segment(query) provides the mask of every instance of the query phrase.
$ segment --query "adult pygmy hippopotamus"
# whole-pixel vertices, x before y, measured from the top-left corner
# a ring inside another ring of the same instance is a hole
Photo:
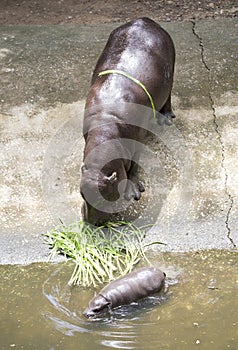
[[[166,275],[160,270],[153,267],[146,268],[142,268],[134,271],[110,283],[99,292],[89,303],[83,314],[88,318],[96,316],[109,310],[120,306],[129,304],[143,298],[156,293],[160,291],[164,285],[165,277]]]
[[[128,121],[128,111],[126,106],[130,104],[146,106],[158,111],[165,116],[164,120],[170,123],[174,115],[171,108],[171,92],[173,81],[175,50],[171,37],[160,25],[148,18],[141,18],[119,27],[112,32],[94,70],[90,89],[86,100],[83,129],[85,142],[84,156],[80,189],[84,201],[82,212],[84,220],[92,224],[98,225],[107,219],[107,213],[112,212],[112,205],[122,194],[126,200],[139,200],[145,187],[137,179],[137,162],[140,151],[133,143],[123,144],[122,139],[132,139],[137,145],[145,140],[146,124],[141,128]],[[105,204],[101,199],[105,198]]]

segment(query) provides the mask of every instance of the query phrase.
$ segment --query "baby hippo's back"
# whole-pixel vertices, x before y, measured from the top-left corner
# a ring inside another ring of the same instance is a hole
[[[100,294],[108,300],[110,300],[111,308],[117,307],[117,306],[129,304],[134,301],[138,300],[160,291],[164,285],[165,275],[162,271],[153,267],[145,267],[137,270],[112,282],[101,290]]]

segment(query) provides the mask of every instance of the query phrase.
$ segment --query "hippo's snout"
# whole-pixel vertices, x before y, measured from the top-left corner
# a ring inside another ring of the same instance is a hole
[[[87,318],[92,318],[96,316],[96,314],[92,311],[90,310],[86,311],[86,309],[83,313],[83,315]]]

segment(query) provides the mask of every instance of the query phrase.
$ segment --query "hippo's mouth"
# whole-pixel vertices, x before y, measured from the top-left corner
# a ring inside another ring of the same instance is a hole
[[[98,226],[99,225],[105,224],[109,219],[113,212],[112,207],[110,208],[102,208],[102,210],[99,210],[89,204],[85,201],[84,202],[82,206],[82,216],[84,221],[89,223],[90,224]]]

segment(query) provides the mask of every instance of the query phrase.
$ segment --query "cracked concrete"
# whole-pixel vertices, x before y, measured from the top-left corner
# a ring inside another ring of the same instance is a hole
[[[216,110],[215,104],[211,91],[212,84],[211,73],[211,69],[207,63],[205,57],[205,49],[203,41],[203,39],[198,33],[196,30],[196,23],[195,21],[191,21],[193,26],[192,31],[193,29],[193,33],[198,40],[199,41],[199,45],[201,49],[201,56],[202,62],[205,68],[207,69],[210,88],[209,93],[209,97],[211,104],[211,108],[213,113],[215,129],[217,133],[218,137],[221,147],[222,161],[221,166],[224,170],[225,177],[224,182],[225,191],[229,202],[230,204],[228,208],[225,223],[227,231],[227,236],[230,240],[234,247],[236,247],[236,245],[233,240],[231,236],[231,229],[229,225],[229,221],[230,215],[234,201],[230,193],[229,192],[227,185],[228,178],[228,174],[227,170],[225,166],[225,150],[224,145],[222,140],[222,136],[219,129],[219,125],[217,121]]]
[[[224,182],[225,190],[227,198],[227,213],[225,222],[227,231],[227,236],[235,247],[237,244],[237,230],[231,222],[234,221],[234,216],[231,221],[231,215],[234,208],[236,210],[237,194],[230,190],[229,180],[232,173],[231,169],[227,162],[227,158],[229,151],[226,144],[228,140],[224,138],[224,120],[219,115],[219,107],[224,104],[217,98],[216,89],[220,83],[226,83],[233,92],[233,94],[237,87],[237,80],[228,74],[225,78],[218,80],[216,79],[216,75],[225,74],[227,70],[237,67],[237,54],[234,49],[235,45],[235,39],[237,32],[237,21],[231,22],[228,20],[225,24],[221,21],[218,22],[216,38],[220,38],[219,52],[221,55],[216,54],[218,47],[215,43],[207,39],[207,36],[205,32],[205,26],[201,26],[202,22],[195,26],[195,33],[200,40],[202,57],[203,62],[209,73],[210,87],[210,91],[209,95],[211,100],[211,106],[213,111],[215,127],[221,145],[222,161],[222,166],[225,175]],[[235,109],[235,118],[232,116],[233,127],[235,122],[237,122],[237,109]],[[213,48],[215,53],[213,61],[210,60],[210,53]],[[214,29],[214,24],[209,23],[210,30]],[[206,41],[204,42],[203,37],[205,34]],[[229,46],[227,40],[229,37]],[[226,63],[228,59],[230,63]],[[225,50],[222,52],[222,47]],[[234,103],[231,100],[231,105]],[[229,119],[226,123],[229,124]]]
[[[98,56],[111,30],[118,25],[107,25],[94,26],[39,26],[0,27],[0,71],[2,84],[0,88],[1,140],[1,161],[2,169],[0,189],[1,193],[0,263],[24,263],[47,260],[48,248],[43,242],[42,234],[59,223],[58,216],[70,221],[76,218],[80,210],[79,177],[83,146],[81,134],[82,113],[85,95],[89,85],[91,72]],[[237,68],[237,19],[228,19],[162,24],[172,36],[175,43],[177,55],[173,96],[174,110],[177,116],[173,127],[164,130],[160,140],[152,146],[167,180],[169,191],[159,215],[157,225],[150,233],[149,240],[158,239],[168,244],[159,249],[174,251],[184,251],[215,248],[222,249],[232,249],[238,245],[238,158],[237,79],[235,75]],[[149,183],[147,190],[148,195],[154,195],[154,183]],[[61,151],[58,160],[54,151]],[[71,120],[78,121],[75,125],[69,125]],[[53,163],[55,167],[51,173],[49,168]],[[46,177],[47,181],[42,183],[42,175]]]

